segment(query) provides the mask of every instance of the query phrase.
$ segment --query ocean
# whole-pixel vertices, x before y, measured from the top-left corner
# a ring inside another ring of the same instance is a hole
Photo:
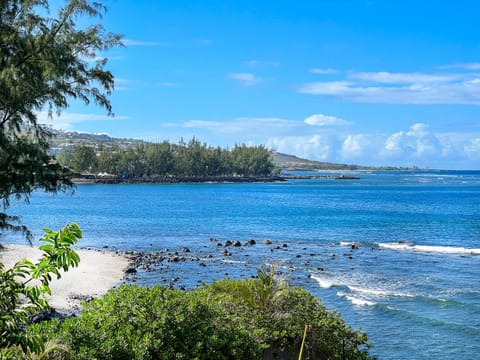
[[[188,261],[147,264],[138,271],[135,281],[141,285],[162,284],[189,289],[219,278],[247,278],[255,275],[256,269],[265,264],[273,264],[291,284],[302,286],[318,297],[329,309],[338,311],[347,323],[366,332],[373,346],[370,352],[380,359],[475,359],[480,352],[480,171],[365,171],[345,174],[361,177],[353,180],[337,180],[330,178],[289,180],[285,182],[247,184],[79,185],[73,195],[34,193],[30,204],[16,203],[9,210],[9,214],[22,215],[24,223],[39,237],[43,228],[57,229],[72,221],[78,222],[84,233],[80,247],[181,255]],[[25,243],[21,238],[3,234],[0,242]],[[226,240],[241,242],[241,246],[229,246],[225,256]],[[254,239],[255,245],[247,246],[246,241]]]

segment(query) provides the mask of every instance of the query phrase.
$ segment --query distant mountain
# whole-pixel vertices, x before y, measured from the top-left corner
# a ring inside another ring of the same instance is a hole
[[[50,141],[51,146],[55,153],[56,153],[63,148],[71,147],[77,145],[88,145],[97,148],[101,146],[107,148],[113,146],[115,146],[121,149],[131,147],[135,147],[145,142],[143,140],[122,138],[116,138],[112,137],[107,134],[95,134],[72,131],[50,130],[55,135]]]
[[[81,144],[91,146],[95,148],[101,147],[106,148],[113,146],[121,148],[135,147],[146,142],[142,140],[123,138],[115,138],[105,134],[95,134],[72,131],[50,130],[56,135],[50,141],[53,153],[58,153],[61,149],[70,147]],[[333,163],[316,161],[300,158],[296,156],[273,151],[272,154],[274,164],[284,170],[369,170],[376,169],[389,170],[400,169],[392,167],[376,167]]]
[[[397,170],[401,168],[393,167],[380,167],[364,166],[348,164],[342,164],[316,161],[300,158],[296,156],[282,153],[278,152],[273,152],[272,155],[274,164],[284,170]]]

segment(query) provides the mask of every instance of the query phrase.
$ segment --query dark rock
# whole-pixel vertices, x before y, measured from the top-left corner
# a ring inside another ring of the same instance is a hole
[[[247,241],[246,244],[248,246],[252,246],[256,244],[256,241],[253,239],[251,239]]]
[[[215,244],[220,247],[220,246],[224,246],[222,245],[224,244],[220,243]]]
[[[210,236],[209,241],[213,242],[217,242],[217,239],[215,237],[211,237]]]
[[[224,246],[227,247],[232,245],[233,244],[232,241],[228,240],[226,241]]]
[[[289,246],[285,243],[283,244],[282,245],[283,248],[287,248]]]
[[[241,242],[239,241],[235,241],[233,244],[234,247],[240,247],[241,246]]]
[[[179,256],[175,256],[168,258],[167,262],[168,260],[168,262],[172,262],[176,263],[184,260],[184,258]]]
[[[232,256],[232,254],[226,249],[224,249],[224,252],[223,250],[222,255],[227,256]]]
[[[264,239],[266,240],[263,240],[263,244],[268,245],[272,244],[272,241],[268,239]]]
[[[191,251],[190,250],[188,247],[184,247],[183,246],[182,251],[187,253]]]
[[[131,267],[126,270],[125,271],[126,274],[133,274],[137,273],[137,270],[135,268]]]

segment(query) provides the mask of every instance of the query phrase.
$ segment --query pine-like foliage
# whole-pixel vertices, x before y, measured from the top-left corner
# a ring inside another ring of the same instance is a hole
[[[104,68],[108,60],[100,56],[101,52],[120,44],[120,36],[108,33],[99,24],[83,27],[77,25],[82,17],[100,17],[106,9],[99,3],[86,0],[68,0],[58,11],[57,16],[51,16],[51,10],[47,0],[0,0],[0,195],[4,212],[0,214],[0,231],[10,230],[23,232],[28,237],[28,231],[24,226],[15,224],[12,220],[19,220],[4,213],[9,206],[11,197],[28,199],[30,193],[38,188],[48,192],[56,192],[70,186],[68,172],[56,163],[48,154],[48,131],[37,123],[37,113],[45,109],[50,115],[67,107],[70,99],[79,99],[88,104],[92,101],[105,109],[112,115],[112,109],[108,98],[114,86],[113,75]]]

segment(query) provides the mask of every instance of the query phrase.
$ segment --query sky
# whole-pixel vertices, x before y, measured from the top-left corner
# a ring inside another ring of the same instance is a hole
[[[116,83],[111,99],[115,118],[107,117],[103,108],[74,102],[59,116],[49,120],[41,112],[39,122],[52,123],[55,128],[161,142],[166,139],[174,143],[194,137],[212,146],[232,147],[236,144],[263,144],[274,150],[314,160],[374,166],[414,166],[441,169],[480,169],[480,32],[478,26],[480,2],[472,0],[443,1],[335,0],[215,0],[105,0],[108,11],[100,21],[108,31],[122,34],[125,47],[112,49],[102,55],[110,59],[107,68],[115,75]]]

